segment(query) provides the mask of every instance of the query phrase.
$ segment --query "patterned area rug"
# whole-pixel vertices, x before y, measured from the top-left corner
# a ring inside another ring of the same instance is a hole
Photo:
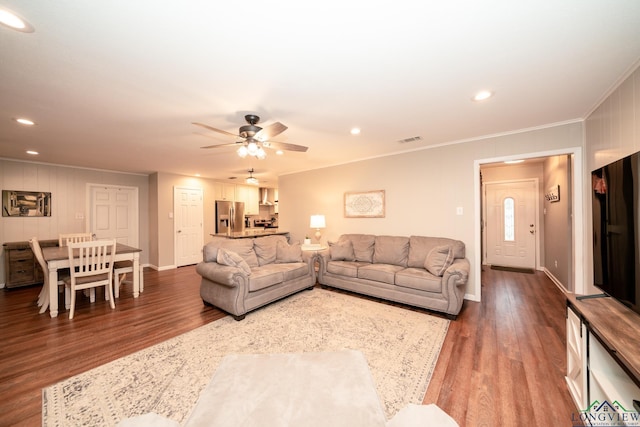
[[[181,423],[185,421],[203,389],[210,380],[222,358],[229,354],[261,354],[332,351],[346,349],[360,350],[366,357],[387,417],[391,417],[408,403],[421,404],[449,325],[446,319],[348,295],[320,289],[302,292],[248,314],[244,320],[237,322],[229,316],[184,334],[68,379],[43,389],[43,426],[115,425],[119,420],[149,412],[154,412]]]

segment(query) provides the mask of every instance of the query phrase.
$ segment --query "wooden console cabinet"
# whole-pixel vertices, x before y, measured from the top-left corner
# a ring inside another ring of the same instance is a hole
[[[5,286],[9,288],[43,283],[44,278],[40,266],[31,250],[28,242],[8,242],[3,244],[5,268]],[[42,247],[58,246],[58,240],[44,240],[39,242]]]
[[[578,409],[582,412],[595,403],[599,404],[606,401],[613,405],[619,404],[627,411],[640,412],[640,316],[617,301],[608,297],[579,299],[572,295],[567,298],[567,384]]]

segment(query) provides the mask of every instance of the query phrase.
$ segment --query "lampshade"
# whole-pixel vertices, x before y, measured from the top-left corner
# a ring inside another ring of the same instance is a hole
[[[311,215],[310,220],[310,228],[315,228],[317,229],[326,227],[325,216],[323,215]]]

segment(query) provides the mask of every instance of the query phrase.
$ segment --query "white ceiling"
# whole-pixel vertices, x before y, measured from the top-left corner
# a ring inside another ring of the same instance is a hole
[[[22,33],[0,26],[0,157],[138,173],[165,172],[222,179],[234,176],[245,178],[250,167],[265,185],[274,185],[278,175],[375,156],[584,118],[640,58],[640,0],[470,1],[371,1],[328,0],[313,3],[297,0],[193,1],[125,0],[87,1],[0,0],[0,6],[18,13],[34,26],[34,33]],[[309,146],[307,153],[286,152],[282,157],[269,150],[266,160],[239,159],[233,147],[204,150],[198,147],[235,140],[191,125],[193,120],[236,133],[246,113],[257,113],[265,126],[278,120],[290,128],[274,140]],[[479,104],[469,100],[478,89],[492,89],[496,96]],[[22,115],[38,123],[28,129],[12,120]],[[398,140],[421,135],[420,141],[400,144]],[[363,130],[357,137],[348,132],[354,125]],[[24,153],[28,148],[41,152],[37,158]]]

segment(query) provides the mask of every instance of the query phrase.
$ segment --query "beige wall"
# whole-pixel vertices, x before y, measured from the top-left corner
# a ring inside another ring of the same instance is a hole
[[[52,192],[52,217],[22,217],[12,218],[0,216],[0,242],[25,241],[35,236],[41,239],[57,239],[60,233],[81,232],[86,231],[87,205],[87,183],[138,187],[139,205],[139,244],[142,249],[141,262],[146,263],[149,258],[149,236],[148,232],[149,204],[148,179],[146,175],[126,174],[106,171],[68,167],[28,162],[22,162],[0,159],[0,188],[7,190],[40,191]],[[4,283],[4,262],[0,262],[0,283]],[[78,213],[86,219],[76,219]]]
[[[549,187],[559,185],[560,200],[553,203],[543,199],[543,218],[545,242],[543,254],[543,264],[548,273],[561,285],[567,290],[572,291],[574,287],[572,276],[572,237],[571,218],[572,204],[571,200],[572,192],[570,174],[570,156],[556,156],[545,159],[544,166],[543,194]]]
[[[480,247],[475,236],[475,197],[480,191],[475,185],[474,167],[476,162],[528,153],[536,153],[581,147],[583,139],[582,123],[577,122],[531,131],[483,139],[348,164],[288,175],[279,176],[280,227],[290,231],[294,240],[302,240],[305,234],[313,232],[309,228],[309,216],[314,213],[326,214],[327,227],[324,231],[323,242],[348,232],[395,235],[423,235],[451,237],[465,242],[467,257],[472,264],[472,272],[467,289],[467,296],[472,299],[480,299],[477,272],[480,267],[475,265],[476,247]],[[352,219],[343,217],[343,196],[345,191],[382,190],[386,190],[386,217],[378,219]],[[463,215],[455,215],[458,207],[463,208]]]
[[[585,129],[586,150],[585,173],[585,182],[590,183],[590,171],[635,152],[640,151],[640,66],[610,94],[586,120]],[[585,185],[584,194],[586,208],[585,227],[585,247],[589,248],[585,252],[585,281],[587,285],[587,293],[598,293],[599,291],[593,287],[592,256],[591,190],[590,185]]]

